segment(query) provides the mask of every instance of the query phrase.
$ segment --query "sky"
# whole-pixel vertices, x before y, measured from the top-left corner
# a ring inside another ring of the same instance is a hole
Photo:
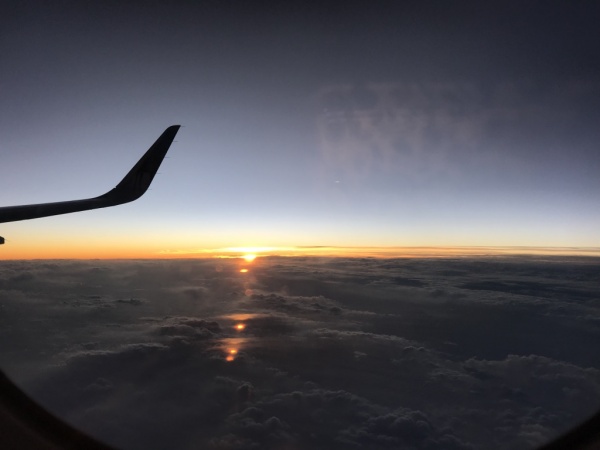
[[[340,251],[347,248],[539,247],[600,248],[600,150],[600,60],[600,9],[595,2],[393,2],[320,2],[311,6],[298,2],[273,5],[266,2],[21,1],[5,5],[0,20],[0,206],[96,197],[114,186],[168,125],[183,125],[148,193],[137,202],[108,209],[1,225],[0,235],[6,238],[0,259],[55,258],[188,257],[227,253],[229,247],[261,247]]]

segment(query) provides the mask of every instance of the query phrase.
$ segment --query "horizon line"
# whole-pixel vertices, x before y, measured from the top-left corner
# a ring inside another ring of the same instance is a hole
[[[164,250],[149,250],[145,253],[142,248],[130,253],[123,251],[95,251],[90,249],[84,253],[59,255],[55,253],[35,255],[14,255],[4,258],[0,255],[0,261],[51,260],[148,260],[242,258],[247,255],[261,258],[268,257],[287,257],[372,258],[390,259],[399,258],[435,258],[527,256],[600,257],[600,247],[556,246],[528,246],[524,245],[506,246],[422,246],[347,246],[304,245],[300,246],[250,246]]]
[[[161,258],[170,257],[174,258],[197,257],[207,256],[224,258],[233,257],[241,257],[246,254],[255,254],[259,256],[350,256],[363,257],[367,256],[389,258],[401,257],[436,256],[462,256],[525,255],[600,256],[600,247],[556,246],[528,246],[524,245],[512,246],[487,246],[483,245],[471,246],[424,246],[351,246],[303,245],[301,246],[263,246],[204,248],[198,249],[162,250],[157,253],[157,257]]]

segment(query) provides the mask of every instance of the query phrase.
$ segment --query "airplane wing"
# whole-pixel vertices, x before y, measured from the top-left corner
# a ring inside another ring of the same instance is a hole
[[[174,125],[167,128],[156,141],[115,188],[100,196],[86,199],[49,203],[16,206],[0,207],[0,223],[25,220],[113,206],[133,201],[142,196],[150,185],[174,138],[180,127],[179,125]],[[4,241],[0,237],[0,244]]]

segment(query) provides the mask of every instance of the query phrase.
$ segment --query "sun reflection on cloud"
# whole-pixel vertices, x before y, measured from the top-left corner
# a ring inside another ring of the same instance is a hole
[[[222,353],[223,357],[227,362],[231,362],[240,356],[240,352],[243,348],[247,346],[248,342],[248,338],[244,337],[230,337],[221,339],[219,343],[216,348]]]
[[[230,362],[235,360],[235,358],[238,353],[238,349],[234,348],[230,348],[227,352],[226,361]]]
[[[248,271],[248,269],[247,268],[243,268],[238,272],[243,273],[247,273]]]

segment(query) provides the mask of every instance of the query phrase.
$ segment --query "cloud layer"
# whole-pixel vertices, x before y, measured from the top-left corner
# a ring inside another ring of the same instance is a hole
[[[42,404],[80,428],[119,448],[211,448],[215,449],[300,448],[528,449],[544,442],[583,419],[600,406],[599,307],[597,258],[502,257],[469,259],[267,258],[248,263],[238,260],[75,262],[3,262],[0,266],[0,355],[2,368]]]

